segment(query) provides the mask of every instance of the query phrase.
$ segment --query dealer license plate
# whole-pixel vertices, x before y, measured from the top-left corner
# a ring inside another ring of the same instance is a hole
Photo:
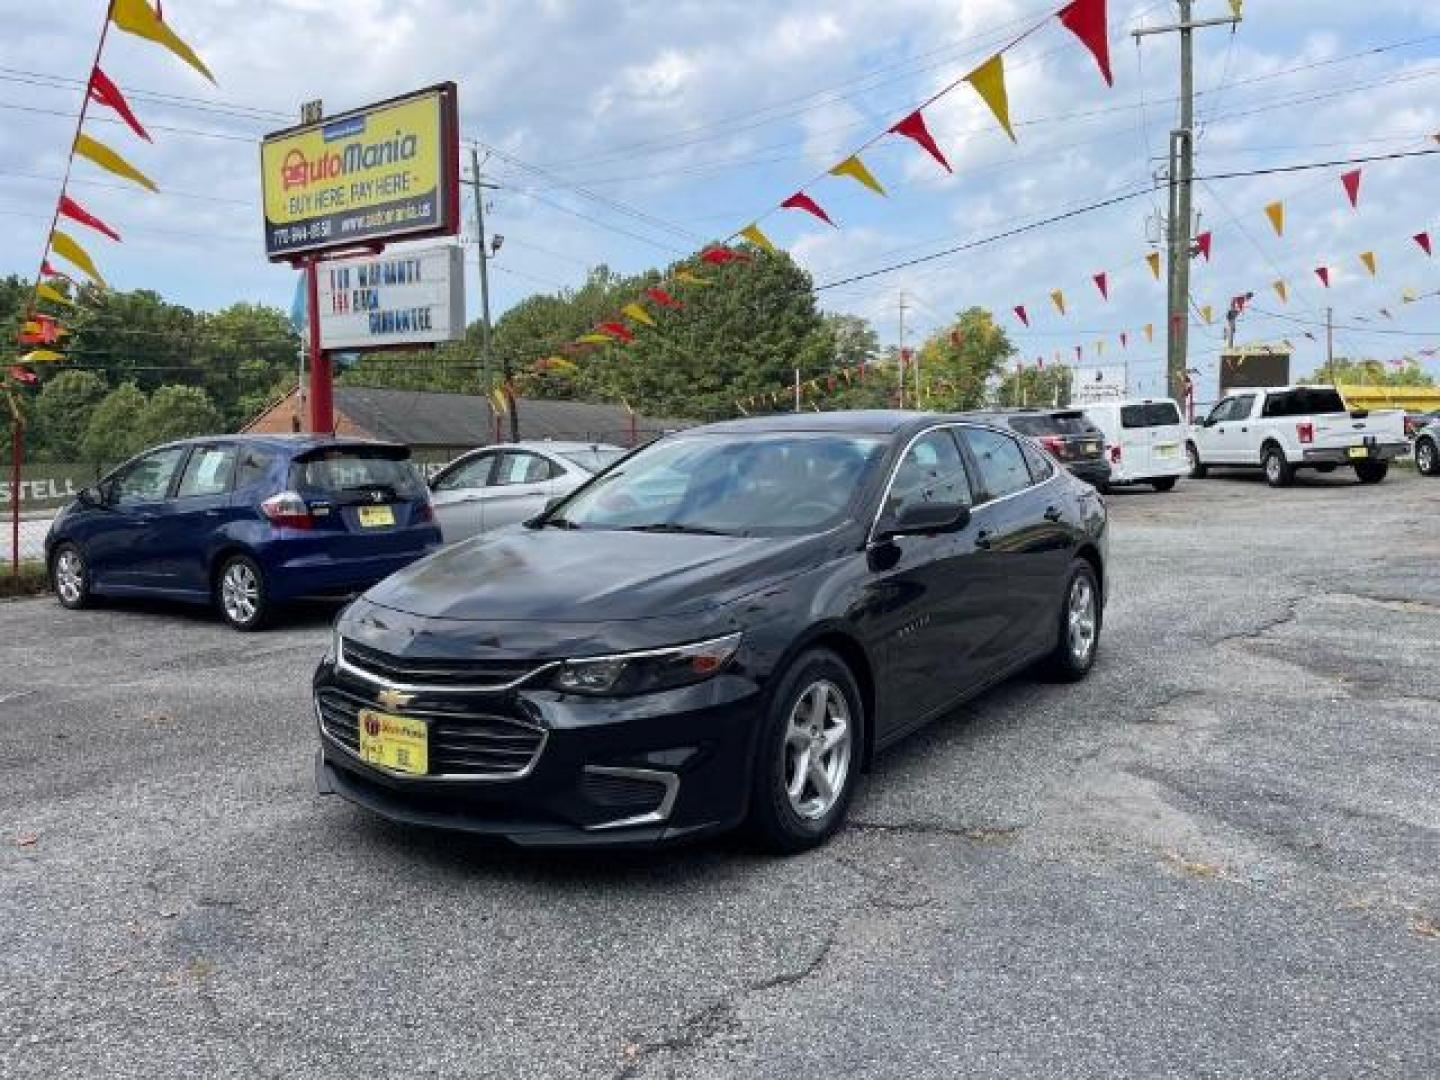
[[[391,506],[364,506],[359,509],[359,520],[362,527],[374,527],[391,526],[395,524],[395,518]]]
[[[368,709],[361,709],[358,714],[358,728],[360,757],[366,762],[397,772],[419,775],[428,773],[428,730],[426,724],[420,720],[383,713]]]
[[[1365,458],[1369,456],[1368,448],[1364,446],[1353,446],[1348,449],[1348,456],[1351,458]]]
[[[1154,448],[1156,456],[1162,458],[1171,458],[1176,456],[1178,445],[1173,443],[1169,444],[1157,444]]]

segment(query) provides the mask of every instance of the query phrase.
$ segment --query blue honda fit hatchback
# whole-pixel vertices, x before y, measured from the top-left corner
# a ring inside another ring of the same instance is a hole
[[[442,544],[426,486],[410,463],[408,447],[326,436],[208,436],[166,444],[137,456],[85,491],[54,520],[45,543],[53,587],[62,606],[83,608],[96,596],[150,596],[214,604],[225,619],[239,631],[261,628],[279,603],[305,596],[361,591]]]

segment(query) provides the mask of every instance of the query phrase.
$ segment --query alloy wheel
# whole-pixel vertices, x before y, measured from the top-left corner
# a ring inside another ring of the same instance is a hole
[[[85,570],[83,559],[76,551],[67,549],[60,553],[56,561],[54,576],[56,590],[62,600],[69,604],[78,603],[84,594]]]
[[[227,616],[234,622],[240,624],[248,623],[254,619],[259,606],[260,588],[257,576],[251,567],[245,563],[237,561],[229,565],[224,572],[221,585],[221,602]]]
[[[1420,440],[1416,446],[1415,454],[1417,469],[1423,474],[1429,475],[1437,471],[1437,453],[1435,445],[1428,440]]]
[[[1072,658],[1077,664],[1082,666],[1087,663],[1096,641],[1097,621],[1095,590],[1089,578],[1082,575],[1075,578],[1071,587],[1067,608],[1067,638]]]
[[[792,709],[786,730],[784,778],[791,808],[801,819],[814,821],[825,817],[843,793],[849,774],[852,746],[852,726],[850,708],[844,694],[836,684],[824,679],[811,683],[798,697]]]

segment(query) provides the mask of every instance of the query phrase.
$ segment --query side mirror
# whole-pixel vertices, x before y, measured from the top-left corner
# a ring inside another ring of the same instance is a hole
[[[901,508],[899,512],[882,523],[876,535],[876,541],[883,543],[900,536],[933,534],[958,531],[967,526],[971,518],[971,508],[963,503],[933,502],[915,502]]]
[[[95,508],[103,504],[103,499],[100,490],[96,487],[91,487],[87,486],[79,490],[76,496],[77,501],[79,504],[88,508]]]

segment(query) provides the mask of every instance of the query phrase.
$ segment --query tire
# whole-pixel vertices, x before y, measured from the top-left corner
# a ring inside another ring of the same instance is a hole
[[[1282,448],[1273,444],[1264,450],[1262,457],[1262,468],[1266,482],[1271,487],[1280,488],[1289,486],[1294,481],[1295,469],[1287,460]]]
[[[1414,451],[1414,457],[1417,470],[1422,476],[1440,476],[1440,448],[1435,439],[1427,437],[1416,440]]]
[[[237,631],[248,632],[262,629],[268,621],[271,613],[263,571],[252,558],[242,555],[234,555],[224,560],[215,576],[215,603],[218,611],[228,624]]]
[[[67,609],[78,610],[93,606],[94,600],[91,591],[91,583],[89,569],[83,554],[75,544],[67,543],[57,547],[51,561],[51,586],[60,604]]]
[[[1100,591],[1093,567],[1084,559],[1076,559],[1072,566],[1058,615],[1057,639],[1054,651],[1042,662],[1044,673],[1056,681],[1075,682],[1084,679],[1094,665],[1103,618],[1100,603]],[[1088,609],[1088,620],[1081,612]]]
[[[1156,491],[1160,493],[1167,493],[1171,491],[1175,488],[1177,481],[1177,477],[1171,476],[1152,480],[1151,484]]]
[[[1388,473],[1389,463],[1384,461],[1377,462],[1365,462],[1357,463],[1354,467],[1357,478],[1361,484],[1377,484],[1384,480]]]
[[[1201,462],[1197,447],[1191,442],[1185,446],[1190,467],[1189,476],[1193,479],[1204,479],[1208,473],[1208,467]]]
[[[752,784],[748,828],[763,847],[775,854],[790,855],[822,845],[842,824],[857,783],[863,752],[866,719],[855,677],[841,658],[827,649],[814,649],[802,653],[783,674],[771,699],[761,731]],[[831,794],[815,784],[815,776],[823,776]],[[813,760],[819,763],[818,773],[805,766]],[[805,769],[797,784],[796,768]]]

